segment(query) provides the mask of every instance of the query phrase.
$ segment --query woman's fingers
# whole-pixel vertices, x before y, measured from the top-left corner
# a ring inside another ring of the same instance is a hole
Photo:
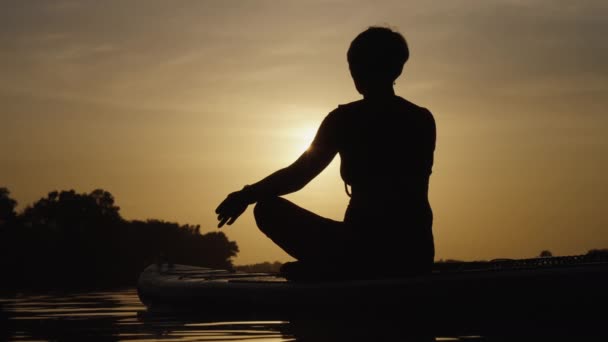
[[[226,224],[228,225],[232,225],[236,220],[238,217],[239,216],[234,216],[232,217],[228,220]]]
[[[221,211],[222,213],[224,206],[225,208],[225,200],[219,205],[218,206],[215,210],[216,215],[217,214],[220,214]]]
[[[227,222],[229,218],[227,217],[222,217],[220,220],[219,224],[218,222],[218,228],[220,228]]]
[[[226,211],[226,206],[227,208],[230,204],[229,201],[229,197],[228,197],[220,203],[220,205],[216,208],[215,212],[218,214],[219,214]]]

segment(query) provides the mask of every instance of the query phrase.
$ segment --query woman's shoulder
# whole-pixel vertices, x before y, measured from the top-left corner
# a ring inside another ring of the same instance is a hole
[[[361,110],[364,106],[364,100],[362,99],[360,100],[359,100],[347,103],[339,104],[330,114],[334,113],[332,114],[335,116],[341,116],[339,115],[350,113]]]
[[[420,112],[427,114],[431,114],[429,109],[428,108],[414,103],[406,99],[399,96],[397,96],[397,98],[401,105],[408,108],[408,109]]]
[[[360,106],[364,103],[364,99],[359,99],[361,100],[353,101],[348,103],[340,104],[338,105],[337,109],[348,109],[358,107]]]
[[[360,100],[342,104],[338,104],[336,108],[335,108],[326,115],[325,121],[336,123],[343,120],[348,118],[352,113],[360,111],[363,105],[363,100]]]
[[[401,97],[397,97],[403,106],[405,112],[408,112],[408,114],[414,114],[415,117],[425,122],[429,122],[434,125],[435,120],[433,115],[431,111],[426,107],[424,107],[409,101]]]

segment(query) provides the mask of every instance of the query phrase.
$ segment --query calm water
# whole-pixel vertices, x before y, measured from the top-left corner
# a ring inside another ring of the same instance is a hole
[[[505,338],[472,336],[432,336],[433,334],[422,336],[408,334],[408,325],[395,320],[390,322],[366,318],[364,322],[354,322],[350,320],[316,320],[312,317],[295,321],[281,320],[268,321],[251,319],[235,321],[222,319],[209,319],[209,312],[206,318],[164,315],[149,313],[138,299],[136,291],[130,290],[68,294],[22,295],[10,298],[0,297],[0,341],[179,341],[360,341],[485,341],[558,340],[556,336],[546,339],[536,336],[531,339],[527,336]],[[567,340],[578,341],[576,337]]]

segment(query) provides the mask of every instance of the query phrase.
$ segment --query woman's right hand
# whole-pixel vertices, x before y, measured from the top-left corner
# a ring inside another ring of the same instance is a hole
[[[228,195],[226,199],[217,207],[215,211],[218,216],[218,228],[221,228],[225,224],[232,225],[236,220],[246,209],[250,203],[250,196],[243,190],[232,193]]]

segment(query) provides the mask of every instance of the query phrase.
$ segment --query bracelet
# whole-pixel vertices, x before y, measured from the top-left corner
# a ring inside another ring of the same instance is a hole
[[[242,192],[243,192],[247,200],[248,204],[252,204],[256,202],[255,195],[254,197],[252,186],[250,185],[245,185],[241,191]]]

